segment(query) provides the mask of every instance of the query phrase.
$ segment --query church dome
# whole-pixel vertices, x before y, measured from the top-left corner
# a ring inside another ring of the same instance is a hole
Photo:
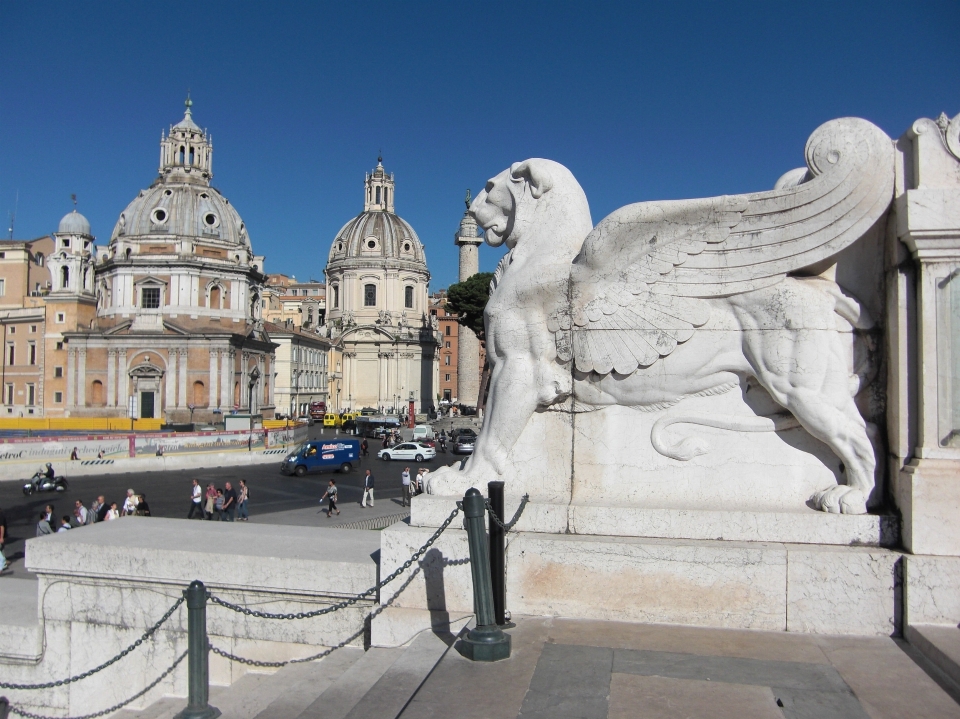
[[[111,243],[122,237],[134,238],[141,236],[180,238],[193,237],[208,240],[217,240],[249,248],[250,242],[243,221],[232,205],[215,189],[207,185],[186,184],[165,178],[148,189],[143,191],[122,212],[111,236]]]
[[[225,197],[209,183],[212,177],[212,140],[192,119],[192,101],[187,97],[184,119],[170,128],[169,135],[161,138],[161,164],[158,177],[151,187],[140,192],[121,214],[111,236],[111,244],[121,238],[149,237],[153,239],[169,238],[174,239],[192,238],[222,242],[249,248],[250,242],[245,226],[238,213]]]
[[[337,234],[330,249],[328,263],[331,268],[375,262],[407,267],[411,269],[426,270],[426,259],[423,245],[411,225],[394,213],[394,196],[395,184],[393,175],[386,173],[382,165],[382,158],[378,158],[378,166],[365,177],[364,211],[344,225]]]
[[[91,234],[91,229],[89,221],[81,214],[74,210],[63,217],[59,224],[58,232],[63,233],[89,235]]]

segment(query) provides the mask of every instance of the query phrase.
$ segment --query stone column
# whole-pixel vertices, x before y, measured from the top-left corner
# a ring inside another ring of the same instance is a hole
[[[108,349],[107,372],[107,407],[116,407],[116,349]]]
[[[72,349],[68,349],[67,364],[67,377],[66,400],[66,406],[69,408],[74,407],[76,403],[75,400],[76,376],[75,370],[76,362],[76,350]]]
[[[457,345],[457,401],[470,406],[477,406],[480,382],[480,368],[479,363],[480,345],[478,337],[468,328],[459,325]],[[484,239],[477,236],[477,224],[469,213],[465,214],[460,224],[460,228],[455,238],[455,243],[459,248],[459,282],[464,281],[479,272],[479,263],[478,250]],[[441,343],[448,341],[445,335],[441,335]],[[439,372],[444,372],[444,367],[440,365]],[[466,204],[469,208],[469,191]]]
[[[77,391],[76,396],[77,406],[81,407],[85,407],[85,394],[86,372],[85,361],[86,363],[86,349],[82,348],[77,351]]]
[[[170,349],[167,354],[167,367],[165,375],[166,386],[165,393],[165,400],[163,409],[169,411],[174,409],[176,405],[177,369],[177,351],[174,349]]]
[[[218,406],[217,397],[217,382],[218,374],[217,370],[220,351],[211,349],[209,354],[210,358],[209,369],[208,389],[207,393],[208,397],[208,407],[213,408]]]
[[[179,356],[178,361],[179,391],[177,405],[178,409],[186,409],[189,403],[187,395],[188,389],[188,372],[189,364],[188,349],[181,347],[178,351]]]
[[[118,406],[123,407],[126,415],[128,400],[129,377],[127,371],[127,352],[126,348],[120,348],[117,353],[118,370],[117,377],[117,402]]]
[[[960,403],[960,115],[950,120],[943,115],[937,120],[919,119],[899,141],[902,164],[895,203],[897,235],[914,262],[892,260],[899,274],[891,289],[895,316],[892,322],[889,416],[891,450],[904,462],[896,487],[897,502],[903,514],[903,544],[912,554],[960,555]]]
[[[268,368],[268,391],[267,404],[270,406],[275,406],[275,384],[276,380],[275,363],[275,355],[271,355],[265,359],[269,360],[265,364]]]
[[[225,410],[233,408],[233,395],[235,379],[235,350],[230,349],[221,353],[222,367],[220,378],[221,384],[221,405]]]

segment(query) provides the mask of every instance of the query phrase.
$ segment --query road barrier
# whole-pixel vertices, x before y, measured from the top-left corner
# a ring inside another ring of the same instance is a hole
[[[525,494],[513,519],[505,525],[501,520],[503,497],[501,487],[491,487],[491,500],[486,500],[476,488],[471,488],[434,533],[395,571],[365,591],[329,606],[307,612],[273,613],[234,604],[211,593],[200,580],[194,580],[168,610],[134,642],[119,653],[91,670],[60,680],[31,684],[0,682],[0,689],[19,691],[46,690],[82,681],[117,663],[155,636],[161,627],[186,603],[188,614],[188,647],[152,682],[132,696],[106,709],[79,717],[53,717],[32,713],[0,696],[0,719],[6,719],[8,712],[29,719],[95,719],[115,712],[147,694],[188,658],[188,705],[175,719],[216,719],[221,711],[209,705],[209,652],[248,666],[277,668],[289,664],[316,661],[349,644],[364,633],[364,627],[339,643],[315,655],[283,661],[261,661],[235,655],[211,644],[207,633],[206,614],[208,602],[245,616],[273,620],[304,620],[329,614],[352,606],[365,599],[377,598],[379,591],[417,563],[463,510],[465,517],[474,590],[476,625],[461,641],[460,652],[474,661],[496,661],[510,656],[510,637],[503,632],[497,620],[491,572],[490,548],[495,528],[499,531],[497,542],[502,549],[503,532],[511,530],[518,520],[528,500]],[[491,539],[487,537],[484,521],[485,513],[490,513]],[[503,557],[497,565],[498,582],[503,585]]]

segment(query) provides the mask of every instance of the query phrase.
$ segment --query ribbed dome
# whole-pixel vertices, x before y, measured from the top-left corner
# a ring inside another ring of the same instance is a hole
[[[91,229],[89,221],[81,214],[74,210],[63,217],[59,224],[58,232],[63,233],[91,235]]]
[[[111,236],[111,243],[122,237],[134,238],[138,236],[167,237],[195,237],[201,239],[220,240],[246,247],[251,245],[243,222],[237,212],[219,192],[210,186],[167,181],[158,183],[143,192],[130,203],[120,216]]]
[[[394,213],[385,211],[366,211],[346,223],[337,234],[330,251],[329,262],[335,263],[350,259],[391,259],[408,261],[426,267],[426,260],[423,246],[411,225]]]

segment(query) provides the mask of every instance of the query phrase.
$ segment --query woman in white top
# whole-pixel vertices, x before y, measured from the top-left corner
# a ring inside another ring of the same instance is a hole
[[[104,521],[109,521],[117,519],[121,516],[117,508],[117,504],[115,502],[110,504],[110,507],[107,512],[105,516]]]

